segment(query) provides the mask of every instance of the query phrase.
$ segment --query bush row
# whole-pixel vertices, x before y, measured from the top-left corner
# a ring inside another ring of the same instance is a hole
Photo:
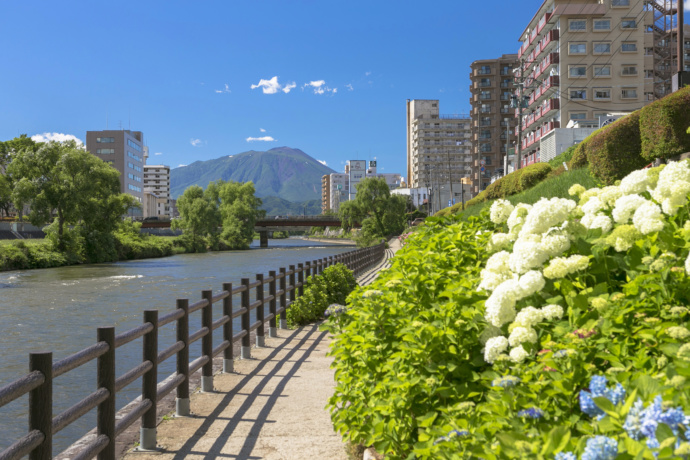
[[[519,193],[533,186],[545,178],[552,171],[552,167],[547,163],[535,163],[505,176],[491,184],[483,191],[465,204],[471,206],[480,202],[498,198],[502,198]]]

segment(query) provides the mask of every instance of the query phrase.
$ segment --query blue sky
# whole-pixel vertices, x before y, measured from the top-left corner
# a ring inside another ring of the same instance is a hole
[[[264,150],[281,146],[299,148],[338,171],[347,159],[376,159],[383,172],[404,172],[406,163],[405,130],[405,99],[440,99],[441,113],[467,113],[469,109],[469,65],[473,60],[493,58],[518,51],[517,38],[542,2],[538,0],[497,0],[490,3],[458,0],[420,1],[392,0],[310,1],[306,0],[222,1],[40,1],[25,0],[0,2],[0,56],[4,64],[0,77],[0,141],[22,134],[61,133],[84,139],[87,130],[122,128],[143,131],[151,153],[149,163],[176,166],[251,150]],[[248,137],[274,139],[248,141]]]

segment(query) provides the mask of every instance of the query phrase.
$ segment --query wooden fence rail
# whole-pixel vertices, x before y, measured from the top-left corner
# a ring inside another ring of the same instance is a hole
[[[140,449],[156,449],[156,424],[157,402],[176,389],[176,416],[190,415],[190,396],[189,377],[201,368],[201,391],[213,391],[213,358],[223,353],[223,373],[233,372],[233,344],[241,339],[241,358],[246,359],[251,357],[250,332],[256,330],[256,346],[264,346],[265,322],[269,323],[269,337],[277,337],[277,327],[287,328],[286,311],[297,298],[303,295],[306,278],[322,274],[325,267],[341,263],[358,275],[384,257],[385,245],[381,244],[329,257],[269,272],[268,277],[258,273],[254,282],[245,277],[235,289],[231,283],[223,283],[221,292],[214,295],[211,290],[202,291],[202,300],[189,304],[189,299],[177,299],[175,310],[162,316],[155,310],[144,310],[144,323],[117,336],[113,327],[97,328],[97,343],[54,363],[51,352],[31,353],[29,357],[29,373],[0,388],[0,407],[29,394],[29,432],[0,453],[0,460],[19,459],[27,454],[31,460],[52,459],[52,436],[92,410],[97,409],[97,435],[74,459],[88,459],[97,456],[99,460],[115,460],[115,438],[137,421],[141,420]],[[97,389],[63,412],[53,416],[53,379],[97,359]],[[143,361],[119,377],[115,375],[116,349],[143,336]],[[122,417],[117,419],[115,400],[116,393],[142,377],[141,400]],[[159,351],[158,340],[159,328],[171,323],[176,323],[176,342],[165,349]],[[176,372],[159,383],[158,365],[173,356],[177,359]],[[200,330],[189,333],[189,315],[200,310],[202,316]],[[198,340],[202,340],[200,357],[190,361],[189,346]],[[213,321],[213,305],[222,301],[223,316]],[[222,342],[213,348],[213,332],[222,329]],[[233,319],[241,317],[241,330],[236,333],[233,328]],[[233,309],[233,296],[240,294],[240,309]],[[251,289],[255,289],[255,301],[251,303]],[[255,321],[251,322],[250,313],[255,309]],[[265,306],[268,302],[269,312],[265,317]],[[268,284],[268,296],[264,295]]]

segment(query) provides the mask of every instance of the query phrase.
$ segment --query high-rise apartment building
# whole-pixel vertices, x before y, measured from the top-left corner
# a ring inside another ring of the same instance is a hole
[[[169,203],[170,195],[170,167],[165,165],[144,165],[144,192],[156,195],[156,206],[153,213],[150,212],[149,215],[170,218],[172,217]]]
[[[143,203],[144,193],[143,179],[144,175],[144,167],[148,154],[148,149],[143,143],[143,133],[138,131],[122,130],[107,130],[103,131],[86,131],[86,150],[111,165],[120,172],[120,185],[122,193],[127,193],[136,198],[139,203]],[[141,210],[133,210],[127,214],[141,216]]]
[[[331,210],[337,212],[341,203],[355,198],[357,184],[366,178],[371,177],[383,178],[391,191],[400,187],[403,179],[399,173],[378,173],[376,160],[368,161],[368,168],[366,160],[349,160],[346,165],[344,173],[334,173],[322,176],[322,213]]]
[[[521,137],[521,165],[550,160],[578,140],[566,128],[575,124],[593,130],[612,113],[628,113],[639,109],[650,102],[666,95],[670,90],[671,61],[674,51],[664,42],[673,36],[671,22],[675,11],[668,0],[578,0],[577,4],[569,0],[545,0],[520,37],[521,44],[518,54],[520,64],[514,75],[521,85],[515,93],[528,106],[522,109],[522,133],[516,126],[514,135]],[[520,109],[515,109],[515,115],[519,117]]]
[[[439,113],[439,100],[407,100],[407,163],[408,187],[413,188],[427,187],[431,189],[432,194],[443,187],[456,190],[458,197],[462,188],[460,184],[465,179],[470,177],[472,163],[471,136],[471,121],[469,115],[443,115]]]
[[[472,153],[473,159],[471,180],[472,189],[475,194],[483,190],[490,184],[492,180],[503,175],[506,167],[504,163],[510,143],[511,131],[516,125],[514,110],[509,107],[514,90],[513,70],[518,64],[518,54],[504,54],[499,59],[479,60],[472,63],[470,77],[471,107]]]

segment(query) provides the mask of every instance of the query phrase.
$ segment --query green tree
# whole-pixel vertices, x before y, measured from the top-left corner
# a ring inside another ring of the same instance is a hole
[[[391,195],[389,187],[383,178],[366,178],[357,185],[357,192],[354,200],[340,204],[340,215],[343,226],[346,230],[352,227],[356,221],[362,223],[362,233],[370,239],[401,233],[405,227],[407,201],[405,197],[397,195]]]
[[[38,144],[25,134],[20,135],[22,136],[4,142],[0,142],[0,217],[3,213],[8,216],[13,204],[12,192],[14,187],[14,179],[7,169],[12,160],[13,156],[24,149],[28,148],[33,149]]]
[[[180,218],[172,221],[172,229],[182,229],[184,232],[184,237],[189,239],[193,251],[206,251],[206,246],[205,237],[210,236],[213,238],[218,232],[218,228],[220,224],[220,215],[218,207],[217,199],[214,200],[214,193],[217,197],[215,187],[210,191],[205,192],[201,187],[194,185],[187,188],[177,200],[177,207],[180,214]]]
[[[255,223],[258,218],[262,217],[266,214],[260,207],[262,203],[260,199],[255,196],[255,188],[252,182],[243,183],[218,181],[217,185],[220,202],[220,212],[222,220],[223,229],[221,237],[232,249],[247,249],[253,240]]]
[[[130,195],[121,194],[119,190],[119,172],[103,161],[82,149],[73,140],[61,143],[55,141],[24,148],[14,154],[7,170],[9,175],[14,178],[13,200],[18,210],[26,204],[30,206],[29,222],[40,227],[53,221],[48,231],[59,250],[66,250],[70,241],[73,247],[79,246],[75,238],[91,238],[92,250],[87,248],[87,259],[105,259],[97,253],[99,244],[109,244],[101,238],[108,238],[119,224],[128,207],[138,205]],[[67,226],[74,226],[73,230],[67,231]],[[111,254],[104,260],[112,260]]]

